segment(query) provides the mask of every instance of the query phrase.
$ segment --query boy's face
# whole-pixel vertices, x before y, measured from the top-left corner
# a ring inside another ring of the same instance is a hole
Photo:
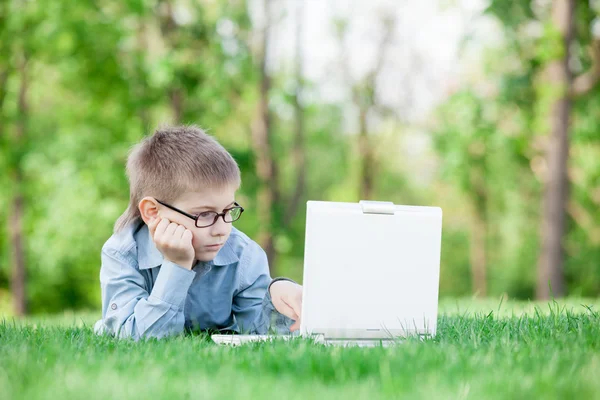
[[[190,218],[166,207],[161,205],[158,212],[158,216],[166,218],[170,221],[184,226],[193,233],[192,244],[195,251],[195,258],[200,261],[210,261],[214,259],[219,251],[227,240],[231,232],[232,224],[224,222],[222,217],[218,218],[216,223],[211,226],[202,228],[197,228],[194,221]],[[169,204],[192,215],[196,215],[204,211],[215,211],[221,214],[224,209],[230,208],[234,206],[236,186],[223,186],[225,187],[185,193],[176,200]]]

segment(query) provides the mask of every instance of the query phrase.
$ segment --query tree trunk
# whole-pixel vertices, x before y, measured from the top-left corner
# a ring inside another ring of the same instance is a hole
[[[295,173],[295,184],[293,192],[287,202],[288,206],[284,214],[283,221],[283,225],[284,229],[288,227],[298,210],[301,201],[304,195],[306,184],[306,163],[305,144],[304,109],[301,103],[300,98],[303,85],[302,69],[303,63],[303,58],[301,42],[302,38],[303,18],[302,12],[304,8],[303,2],[298,2],[296,16],[296,32],[295,37],[296,65],[295,69],[296,79],[296,84],[295,93],[292,100],[294,108],[295,128],[294,142],[292,152],[292,157]]]
[[[476,190],[478,197],[475,201],[474,212],[474,216],[470,232],[471,233],[470,244],[470,258],[472,281],[472,289],[474,294],[479,297],[483,297],[487,296],[487,244],[488,236],[487,213],[487,200],[484,186]]]
[[[368,131],[367,116],[367,108],[359,109],[359,152],[361,161],[360,182],[360,200],[372,200],[374,179],[374,163],[373,150]]]
[[[14,175],[15,192],[12,202],[12,212],[8,220],[10,225],[10,237],[12,252],[13,271],[11,284],[12,290],[14,313],[18,316],[24,316],[27,312],[26,289],[26,278],[22,226],[22,220],[24,201],[22,194],[20,193],[22,184],[22,177],[18,170]]]
[[[269,93],[271,85],[271,80],[267,70],[267,64],[270,24],[270,0],[264,0],[264,15],[265,19],[261,43],[257,52],[259,63],[259,100],[257,108],[257,115],[252,128],[253,147],[257,158],[257,174],[260,180],[260,186],[257,196],[257,210],[261,226],[259,234],[259,241],[267,254],[272,277],[276,274],[276,254],[274,246],[273,227],[274,229],[273,217],[274,207],[279,203],[278,182],[278,173],[273,153],[273,136],[271,130],[271,117],[269,109]]]
[[[485,222],[479,218],[477,218],[472,222],[473,226],[471,230],[470,249],[470,262],[471,266],[472,288],[474,294],[478,297],[485,297],[487,294],[487,264],[486,260],[487,256],[486,251]]]
[[[6,96],[7,90],[6,91],[8,79],[12,71],[12,67],[10,61],[13,42],[14,41],[2,40],[7,36],[4,30],[8,24],[8,19],[10,4],[7,2],[0,2],[0,60],[4,60],[0,64],[1,69],[0,70],[0,138],[5,134],[4,129],[4,122],[2,112],[3,107]]]
[[[358,137],[360,163],[361,167],[360,173],[359,194],[361,200],[372,200],[374,191],[376,170],[377,169],[374,144],[369,131],[368,120],[368,116],[369,112],[381,112],[381,108],[376,96],[379,92],[378,81],[385,62],[387,48],[392,41],[396,23],[395,17],[390,15],[384,15],[381,20],[383,27],[383,34],[378,44],[377,56],[373,70],[366,75],[363,85],[358,85],[353,88],[353,100],[355,105],[359,111],[359,139]],[[345,75],[349,78],[349,72],[344,65]]]
[[[150,123],[150,115],[148,110],[146,88],[148,81],[144,66],[145,62],[145,56],[148,51],[148,41],[147,24],[144,16],[139,16],[139,23],[136,32],[136,37],[137,47],[135,55],[136,70],[135,75],[136,82],[134,88],[137,101],[139,102],[137,114],[142,125],[142,134],[146,134],[150,132],[151,128]]]
[[[183,91],[178,88],[173,88],[170,92],[170,98],[173,115],[174,120],[174,124],[182,124],[183,112],[183,104],[184,100]]]
[[[177,46],[177,40],[175,36],[177,27],[173,16],[174,12],[171,0],[162,0],[157,4],[158,8],[159,22],[161,33],[167,46],[173,48]],[[168,94],[172,111],[173,119],[174,124],[182,124],[185,97],[183,89],[176,83],[168,89]]]
[[[27,71],[27,59],[25,54],[19,69],[20,83],[18,99],[18,116],[14,150],[16,154],[13,167],[13,194],[11,214],[8,219],[9,223],[9,231],[12,250],[13,273],[11,282],[13,298],[13,303],[15,315],[21,316],[27,314],[26,287],[26,275],[24,251],[24,240],[22,226],[23,213],[24,209],[22,162],[22,154],[25,140],[27,116],[28,112],[27,95],[28,84]]]
[[[572,77],[568,64],[570,53],[569,49],[573,33],[574,0],[554,0],[553,5],[552,16],[554,25],[562,35],[563,54],[561,58],[551,61],[547,70],[548,83],[557,93],[549,113],[550,134],[547,152],[547,161],[548,169],[545,177],[542,207],[541,238],[541,249],[538,261],[538,271],[537,294],[538,299],[548,299],[552,296],[557,297],[563,296],[565,292],[563,270],[563,246],[562,241],[565,229],[566,209],[569,193],[569,185],[567,171],[569,149],[568,134],[569,127],[570,103],[569,94],[571,90]]]

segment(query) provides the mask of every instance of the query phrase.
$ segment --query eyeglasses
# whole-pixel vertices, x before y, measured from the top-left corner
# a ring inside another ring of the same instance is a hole
[[[190,214],[159,200],[155,200],[159,203],[173,210],[194,220],[196,228],[203,228],[211,226],[215,224],[220,216],[225,223],[231,223],[239,219],[244,210],[237,202],[233,202],[235,206],[224,210],[220,213],[213,211],[205,211],[195,215]]]

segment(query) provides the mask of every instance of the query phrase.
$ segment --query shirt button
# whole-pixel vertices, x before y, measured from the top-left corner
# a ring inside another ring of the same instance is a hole
[[[112,303],[111,305],[111,309],[114,310],[118,309],[117,308],[117,307],[116,303]]]

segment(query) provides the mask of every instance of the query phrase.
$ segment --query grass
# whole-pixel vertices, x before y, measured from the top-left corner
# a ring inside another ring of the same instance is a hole
[[[441,302],[437,337],[421,342],[412,339],[394,348],[346,348],[326,347],[303,341],[261,343],[235,348],[216,346],[205,335],[177,337],[159,341],[134,342],[94,336],[90,327],[97,316],[93,314],[66,314],[61,316],[32,318],[18,321],[7,319],[0,323],[0,399],[79,398],[92,399],[183,398],[312,398],[341,399],[416,398],[439,399],[562,399],[567,398],[600,399],[600,314],[596,311],[600,305],[597,301],[569,300],[544,304],[460,299]]]

